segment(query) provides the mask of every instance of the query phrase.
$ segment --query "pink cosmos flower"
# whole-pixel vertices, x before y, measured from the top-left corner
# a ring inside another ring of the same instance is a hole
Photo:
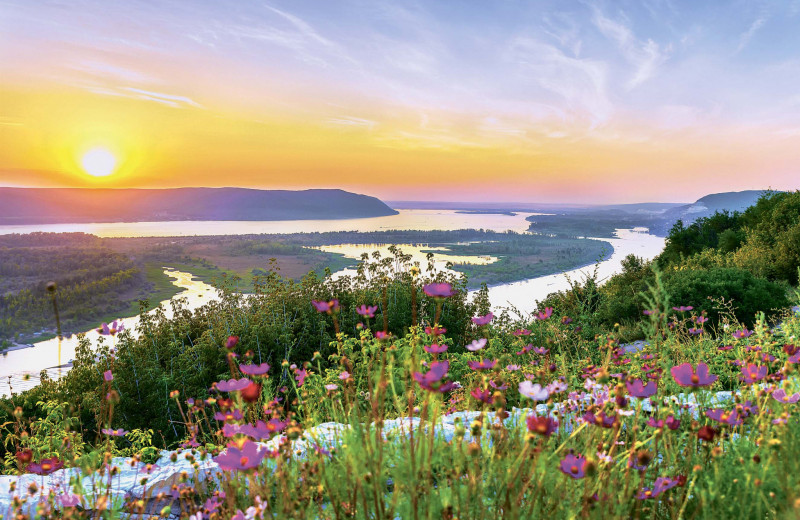
[[[432,326],[426,326],[425,331],[426,334],[431,335],[439,335],[444,334],[448,331],[447,330],[446,328],[439,326],[430,327]]]
[[[709,374],[709,367],[704,363],[699,363],[696,369],[689,363],[685,363],[671,368],[671,373],[674,379],[679,386],[696,388],[710,385],[717,381],[718,376]]]
[[[103,434],[116,437],[120,437],[124,436],[129,432],[123,429],[117,429],[117,430],[105,428],[101,430]]]
[[[234,446],[229,446],[224,452],[213,459],[224,471],[242,470],[247,470],[258,467],[267,454],[267,450],[261,450],[256,442],[246,440],[241,449]]]
[[[442,353],[448,350],[448,345],[444,344],[440,345],[435,344],[431,344],[431,345],[423,347],[426,352],[431,353]]]
[[[485,359],[480,362],[468,361],[468,365],[470,369],[475,370],[489,370],[494,368],[497,363],[497,360],[491,361],[493,360]]]
[[[694,321],[699,325],[701,325],[709,321],[709,320],[707,317],[703,316],[697,316]]]
[[[690,335],[699,335],[703,333],[705,331],[701,328],[693,328],[695,327],[691,328],[688,331]]]
[[[663,428],[665,423],[664,420],[658,420],[657,421],[655,417],[651,417],[646,421],[646,425],[655,428]]]
[[[681,312],[684,312],[693,310],[693,306],[679,306],[677,307],[672,307],[673,310]]]
[[[298,383],[298,387],[302,387],[306,378],[308,374],[306,369],[297,369],[295,372],[295,378]]]
[[[645,488],[637,495],[637,498],[642,500],[655,498],[664,492],[678,485],[679,483],[679,479],[674,479],[667,477],[658,477],[655,482],[654,486],[652,490]]]
[[[374,318],[375,313],[379,306],[372,306],[362,305],[358,307],[357,306],[356,311],[358,314],[368,318]]]
[[[728,351],[732,349],[733,347],[733,345],[724,345],[726,346],[722,346],[718,347],[718,350],[721,351]]]
[[[558,426],[558,422],[549,417],[530,415],[526,419],[526,424],[529,431],[547,437],[557,430]]]
[[[469,394],[476,399],[483,402],[487,404],[492,404],[493,401],[492,392],[488,389],[481,390],[480,388],[474,388]]]
[[[550,350],[543,347],[534,347],[533,350],[534,353],[541,355],[546,355],[549,351]]]
[[[651,316],[655,314],[656,314],[657,311],[651,310],[645,310],[644,309],[643,314],[647,316]]]
[[[534,348],[532,344],[528,344],[528,345],[523,347],[521,351],[517,351],[516,354],[517,355],[523,355],[529,352]]]
[[[238,336],[229,336],[226,341],[226,348],[231,349],[232,349],[238,344],[239,338]]]
[[[540,311],[536,313],[536,317],[538,320],[542,320],[542,321],[547,319],[551,316],[553,312],[553,308],[551,307],[546,307],[544,311]]]
[[[477,325],[481,326],[489,324],[492,320],[494,316],[492,312],[489,312],[489,313],[483,316],[475,317],[472,318],[472,322]]]
[[[322,301],[312,300],[312,304],[317,311],[321,313],[333,314],[338,311],[340,307],[338,299],[333,299],[329,301]]]
[[[334,391],[338,389],[338,385],[334,384],[326,384],[325,387],[326,390],[330,391]]]
[[[560,463],[559,469],[565,474],[575,479],[580,479],[585,477],[585,470],[587,462],[584,456],[580,454],[576,456],[569,452]]]
[[[666,423],[667,427],[671,430],[677,430],[680,426],[681,422],[680,420],[675,418],[675,417],[671,415],[666,418]]]
[[[746,329],[742,329],[744,330],[737,330],[732,334],[733,338],[738,339],[743,339],[749,337],[753,334],[753,331],[750,331]]]
[[[345,370],[338,375],[338,378],[341,380],[346,380],[351,377],[351,374]]]
[[[423,289],[424,293],[430,297],[437,298],[447,298],[452,296],[456,294],[451,284],[447,283],[432,283],[424,286]]]
[[[477,340],[473,340],[470,344],[465,346],[466,349],[470,351],[476,351],[480,350],[486,346],[488,340],[485,338],[481,338]]]
[[[705,411],[705,415],[715,421],[732,426],[740,425],[744,422],[742,418],[740,418],[738,411],[734,410],[729,412],[723,409],[717,408]]]
[[[511,335],[517,336],[530,335],[531,331],[527,329],[517,329],[511,333],[513,334]]]
[[[252,364],[248,365],[240,365],[239,368],[243,374],[252,376],[257,375],[263,375],[267,373],[270,369],[270,365],[266,363],[263,363],[259,365]]]
[[[111,370],[108,370],[103,373],[104,380],[107,382],[109,382],[113,380],[113,375]]]
[[[657,391],[657,383],[654,381],[650,381],[645,385],[643,381],[638,379],[629,380],[625,383],[629,394],[634,397],[639,398],[646,398],[655,395]]]
[[[516,371],[520,370],[521,366],[519,365],[514,364],[510,364],[506,366],[506,370],[511,371]]]
[[[101,335],[114,335],[126,329],[122,321],[115,320],[110,324],[103,322],[97,330]]]
[[[565,325],[571,324],[573,320],[570,317],[564,316],[561,321],[562,324]]]
[[[548,394],[552,395],[566,391],[568,387],[566,383],[562,381],[554,381],[548,385],[544,388],[550,393]]]
[[[765,378],[768,373],[768,367],[756,365],[756,364],[749,363],[741,368],[742,376],[739,378],[746,384],[752,384]]]
[[[538,383],[535,384],[528,380],[519,383],[518,389],[520,394],[535,401],[543,401],[549,399],[549,392]]]
[[[81,496],[73,493],[65,493],[58,496],[59,503],[61,507],[65,508],[72,507],[78,507],[81,503]]]
[[[31,463],[26,467],[26,471],[40,475],[48,475],[64,467],[63,461],[56,457],[44,458],[38,463]]]
[[[795,393],[789,396],[787,396],[786,392],[782,387],[772,392],[772,397],[777,401],[786,404],[794,404],[800,401],[800,393]]]
[[[219,421],[237,421],[242,420],[243,416],[240,410],[236,409],[237,410],[222,412],[215,412],[214,418]]]
[[[490,386],[497,390],[506,390],[509,386],[504,383],[499,385],[493,380],[490,380],[489,383]]]
[[[602,411],[596,415],[589,411],[588,411],[581,417],[585,422],[604,428],[610,428],[614,426],[618,421],[618,417],[614,415],[609,415]]]
[[[449,369],[449,361],[443,361],[439,362],[435,361],[430,364],[430,369],[424,375],[420,372],[413,372],[412,377],[421,387],[427,390],[444,393],[454,388],[454,383],[450,382],[442,383],[442,380],[446,375]]]
[[[250,380],[246,378],[242,378],[237,380],[238,379],[223,380],[217,383],[216,386],[217,390],[224,392],[240,391],[247,387],[251,384]]]

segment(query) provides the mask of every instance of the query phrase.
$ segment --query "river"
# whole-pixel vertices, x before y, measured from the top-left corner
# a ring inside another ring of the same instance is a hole
[[[55,232],[82,231],[104,237],[133,236],[156,236],[279,233],[322,231],[376,231],[394,229],[448,230],[478,228],[500,231],[511,230],[522,232],[527,230],[526,217],[532,213],[519,213],[513,216],[494,214],[469,214],[443,210],[401,210],[399,216],[329,221],[242,222],[186,222],[86,224],[31,226],[0,226],[0,234],[19,232],[50,231]],[[0,357],[0,396],[9,394],[11,385],[16,392],[38,385],[40,371],[46,370],[50,378],[58,378],[69,369],[69,361],[74,358],[78,339],[74,337],[62,339],[59,353],[58,338],[36,343],[34,347],[10,351]],[[524,314],[534,310],[536,300],[541,300],[549,293],[569,288],[567,277],[562,273],[490,287],[489,295],[493,308],[514,306]],[[619,271],[624,257],[631,253],[646,259],[654,258],[663,248],[665,239],[649,234],[643,229],[628,230],[620,229],[614,239],[599,239],[611,243],[614,248],[613,254],[598,265],[598,274],[601,280]],[[185,289],[174,298],[186,298],[188,309],[197,308],[216,295],[212,286],[193,278],[189,273],[166,269],[166,273],[173,277],[175,286]],[[372,252],[378,250],[386,254],[387,245],[346,245],[321,248],[358,258],[363,251]],[[468,260],[484,263],[495,261],[490,257],[456,257],[445,250],[435,256],[436,268],[444,268],[445,262]],[[415,260],[424,259],[423,249],[438,249],[424,247],[400,246],[404,252],[411,253]],[[594,269],[594,265],[566,272],[571,279],[579,279]],[[126,328],[135,331],[140,318],[133,317],[122,320]],[[94,344],[100,336],[96,330],[89,330],[86,335]],[[170,315],[169,300],[162,302]],[[334,274],[339,276],[349,273],[344,270]]]

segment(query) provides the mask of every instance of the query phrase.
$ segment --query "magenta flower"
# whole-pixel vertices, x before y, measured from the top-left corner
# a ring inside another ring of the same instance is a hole
[[[346,380],[351,377],[351,374],[349,372],[345,371],[342,371],[338,376],[340,380]]]
[[[477,317],[473,317],[472,320],[473,323],[479,326],[481,326],[489,324],[492,320],[494,316],[492,312],[489,312],[489,313],[483,316]]]
[[[506,370],[511,371],[516,371],[520,370],[521,366],[519,365],[514,364],[510,364],[506,366]]]
[[[452,296],[456,294],[451,284],[447,283],[432,283],[424,286],[423,289],[424,293],[430,297],[437,298],[447,298]]]
[[[223,380],[217,383],[216,386],[217,390],[224,392],[229,392],[240,391],[247,387],[251,384],[250,380],[246,378],[242,378],[237,380],[238,379]]]
[[[470,344],[465,346],[466,349],[470,351],[476,351],[480,350],[486,346],[488,340],[485,338],[481,338],[477,340],[473,340]]]
[[[232,349],[238,344],[239,338],[238,336],[232,336],[234,335],[227,337],[226,344],[226,348],[231,349]]]
[[[110,324],[103,322],[100,327],[96,331],[102,335],[114,335],[126,329],[122,321],[115,320]]]
[[[477,400],[478,400],[483,402],[487,404],[492,404],[493,400],[492,396],[492,392],[488,389],[482,390],[476,387],[469,394]]]
[[[666,423],[667,427],[671,430],[677,430],[680,426],[681,422],[680,420],[675,418],[675,417],[671,415],[666,418]]]
[[[55,457],[42,459],[39,463],[31,463],[26,467],[26,471],[40,475],[48,475],[64,467],[64,463],[59,458]]]
[[[298,387],[302,387],[306,378],[308,374],[306,370],[307,369],[297,369],[295,372],[295,378],[298,383]]]
[[[559,469],[565,474],[575,479],[580,479],[585,477],[585,470],[587,462],[583,455],[576,456],[570,452],[560,463]]]
[[[590,411],[588,411],[581,417],[585,422],[604,428],[612,428],[618,421],[617,416],[613,415],[608,415],[603,411],[596,415]]]
[[[742,329],[744,330],[737,330],[732,334],[733,338],[738,339],[743,339],[749,337],[753,334],[753,331],[750,331],[746,329]]]
[[[721,351],[728,351],[732,349],[733,349],[733,345],[724,345],[726,346],[722,346],[718,347],[718,350]]]
[[[679,386],[696,388],[710,385],[717,381],[718,376],[709,374],[708,364],[703,363],[699,363],[696,369],[689,363],[685,363],[671,368],[671,373],[674,379]]]
[[[442,380],[446,375],[449,369],[449,361],[443,361],[439,362],[435,361],[430,364],[430,369],[424,374],[417,372],[412,373],[413,379],[423,388],[430,391],[445,392],[450,390],[456,386],[451,382],[442,383]]]
[[[695,322],[699,325],[701,325],[709,321],[709,320],[707,317],[703,316],[698,316],[695,318]]]
[[[103,373],[104,380],[107,382],[109,382],[113,380],[113,375],[111,370],[108,370]]]
[[[684,312],[693,310],[693,307],[691,306],[680,306],[676,307],[672,307],[673,310],[681,312]]]
[[[553,308],[551,307],[546,307],[544,311],[540,311],[536,313],[536,317],[538,320],[542,320],[542,321],[547,319],[551,316],[553,312]]]
[[[646,425],[655,428],[663,428],[665,423],[664,420],[658,420],[657,421],[655,417],[651,417],[646,421]]]
[[[363,304],[355,309],[358,314],[368,318],[374,318],[375,313],[379,306],[368,306]]]
[[[565,325],[571,324],[573,320],[570,317],[564,316],[561,321],[562,324]]]
[[[523,347],[521,351],[517,351],[516,354],[517,355],[524,355],[524,354],[529,352],[534,348],[532,344],[528,344],[528,345]]]
[[[329,301],[322,301],[312,300],[312,304],[317,311],[321,313],[333,314],[338,311],[340,307],[338,299],[333,299]]]
[[[658,477],[655,482],[654,486],[652,490],[646,488],[641,491],[637,496],[638,499],[650,499],[655,498],[664,492],[678,485],[680,481],[678,479],[674,479],[667,477]]]
[[[534,353],[542,355],[546,355],[549,351],[550,350],[543,347],[535,347],[532,349]]]
[[[447,333],[447,329],[438,325],[433,327],[427,326],[426,325],[425,332],[428,335],[439,335]]]
[[[247,424],[240,427],[240,432],[251,437],[255,440],[260,440],[269,439],[274,434],[283,431],[289,423],[286,421],[282,421],[276,418],[273,418],[266,422],[260,420],[254,425]]]
[[[529,431],[547,437],[557,430],[558,426],[558,422],[549,417],[530,415],[526,419],[526,424]]]
[[[657,311],[653,310],[645,310],[644,309],[643,314],[647,316],[651,316],[657,313]]]
[[[117,429],[117,430],[105,428],[101,430],[103,434],[116,437],[120,437],[124,436],[129,432],[123,429]]]
[[[768,371],[768,366],[761,366],[749,363],[741,368],[742,376],[739,378],[746,384],[752,384],[766,378]]]
[[[790,396],[787,396],[786,392],[782,387],[772,392],[772,397],[777,401],[786,404],[794,404],[800,401],[800,393],[795,393]]]
[[[544,388],[550,393],[548,394],[552,395],[563,392],[567,390],[568,386],[565,382],[561,381],[554,381],[548,385]]]
[[[429,345],[431,346],[425,346],[423,347],[426,352],[431,353],[442,353],[448,350],[448,345],[444,344],[440,345],[434,344]]]
[[[527,329],[517,329],[511,333],[513,334],[511,335],[517,336],[530,335],[531,331]]]
[[[240,410],[236,409],[237,410],[222,412],[215,412],[214,418],[219,421],[235,421],[242,420],[243,416]]]
[[[224,452],[213,459],[224,471],[242,470],[248,470],[259,466],[267,454],[267,450],[260,450],[258,444],[248,440],[242,445],[241,449],[234,446],[229,446]]]
[[[375,337],[380,340],[389,338],[391,335],[390,331],[389,333],[382,331],[376,331],[375,333]]]
[[[480,362],[472,361],[468,361],[468,365],[470,369],[475,370],[489,370],[494,368],[497,363],[497,360],[491,361],[493,360],[485,359]]]
[[[734,410],[729,412],[723,409],[716,408],[705,411],[705,415],[715,421],[732,426],[741,425],[744,421],[740,417],[738,411]]]
[[[257,375],[263,375],[267,373],[270,369],[270,365],[266,363],[263,363],[259,365],[249,364],[251,365],[240,365],[239,368],[244,374],[252,376]]]
[[[657,385],[656,381],[650,381],[646,384],[641,380],[635,379],[626,381],[627,392],[633,397],[640,398],[646,398],[655,395],[657,391]]]
[[[790,363],[796,364],[796,363],[800,362],[800,351],[797,351],[786,360]]]
[[[508,385],[504,383],[500,385],[496,384],[494,380],[490,380],[488,384],[497,390],[504,390],[508,389]]]
[[[536,401],[543,401],[549,399],[549,392],[538,383],[535,384],[528,380],[519,383],[518,391],[522,395]]]
[[[334,391],[338,389],[339,388],[338,385],[334,384],[327,384],[323,386],[325,387],[325,389],[329,391]]]
[[[66,493],[58,496],[59,503],[61,507],[65,508],[72,507],[78,507],[81,503],[81,498],[79,495],[72,493]]]
[[[703,333],[705,331],[701,328],[693,328],[695,327],[691,328],[688,331],[690,335],[699,335]]]

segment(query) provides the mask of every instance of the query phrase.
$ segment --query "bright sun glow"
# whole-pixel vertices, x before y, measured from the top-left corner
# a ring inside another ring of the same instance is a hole
[[[85,153],[81,160],[81,164],[84,170],[90,175],[97,177],[102,177],[110,175],[114,172],[117,161],[113,154],[105,148],[94,148]]]

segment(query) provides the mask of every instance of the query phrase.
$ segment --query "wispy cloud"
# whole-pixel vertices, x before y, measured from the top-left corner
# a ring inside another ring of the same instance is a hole
[[[763,12],[750,24],[749,28],[740,35],[739,42],[736,52],[741,52],[750,42],[755,35],[765,24],[768,20],[769,16]]]
[[[326,121],[329,124],[348,127],[360,127],[370,129],[374,128],[377,124],[377,122],[372,120],[348,116],[342,116],[344,117],[331,118]]]

